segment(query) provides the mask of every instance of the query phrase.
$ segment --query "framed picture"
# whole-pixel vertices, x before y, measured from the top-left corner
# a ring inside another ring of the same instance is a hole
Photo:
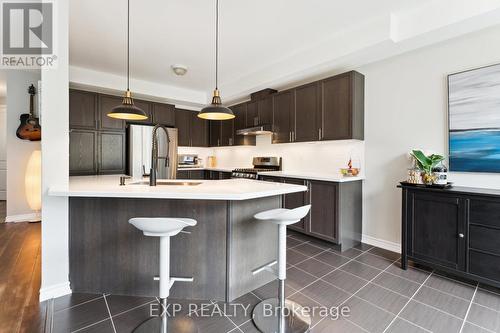
[[[450,171],[461,172],[477,172],[500,173],[500,64],[489,66],[448,75],[449,140]]]

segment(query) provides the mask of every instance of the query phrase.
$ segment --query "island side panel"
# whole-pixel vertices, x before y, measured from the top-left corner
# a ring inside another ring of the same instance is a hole
[[[237,298],[277,278],[272,273],[265,271],[254,276],[251,272],[256,268],[277,259],[278,249],[278,226],[272,223],[253,219],[255,214],[263,211],[282,207],[282,196],[274,196],[272,197],[260,198],[251,200],[235,201],[231,201],[229,210],[228,239],[228,301],[232,301]]]
[[[152,278],[159,273],[159,241],[157,237],[147,237],[127,222],[131,217],[183,217],[196,219],[198,223],[195,227],[185,228],[192,234],[180,234],[171,238],[171,274],[177,276],[194,276],[194,283],[178,282],[171,289],[171,297],[198,299],[226,299],[226,237],[227,201],[111,198],[70,198],[70,281],[73,292],[104,293],[127,295],[158,296],[158,282]]]

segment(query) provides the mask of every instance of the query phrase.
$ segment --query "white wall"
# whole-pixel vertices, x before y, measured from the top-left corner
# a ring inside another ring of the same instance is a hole
[[[42,69],[42,113],[43,117],[42,166],[42,269],[40,297],[41,301],[54,297],[58,297],[71,292],[69,284],[68,215],[68,199],[61,197],[52,197],[47,194],[48,188],[52,186],[67,186],[69,178],[69,100],[68,91],[69,87],[68,60],[68,21],[69,1],[57,1],[54,20],[56,34],[55,38],[58,44],[57,53],[57,68]]]
[[[39,71],[7,70],[7,116],[6,139],[7,167],[7,204],[6,221],[24,221],[30,218],[34,218],[33,214],[36,214],[30,208],[26,199],[25,188],[25,168],[32,152],[40,149],[40,142],[32,142],[25,140],[20,140],[16,135],[16,130],[20,124],[19,119],[20,115],[29,112],[29,101],[28,86],[34,84],[36,88],[41,76]],[[36,97],[35,99],[35,110],[36,108]]]
[[[0,105],[0,200],[6,200],[6,177],[7,169],[6,152],[7,154],[6,147],[7,147],[6,142],[6,132],[7,128],[6,121],[7,121],[6,114],[6,105]]]
[[[401,204],[401,190],[396,188],[398,182],[405,179],[409,164],[406,153],[413,148],[424,148],[447,154],[447,94],[446,75],[455,72],[500,62],[500,28],[492,28],[379,62],[356,69],[366,77],[365,122],[366,179],[364,190],[364,214],[363,233],[369,237],[400,244]],[[500,188],[500,174],[454,173],[449,177],[457,185],[496,188]]]

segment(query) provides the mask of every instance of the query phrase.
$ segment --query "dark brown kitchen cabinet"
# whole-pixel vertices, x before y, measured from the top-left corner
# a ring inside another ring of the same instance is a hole
[[[288,209],[292,209],[306,205],[308,201],[307,196],[308,192],[298,192],[294,193],[287,194],[283,196],[283,206]],[[306,221],[310,220],[308,215],[299,222],[295,224],[289,226],[291,229],[304,232],[307,231],[307,226]],[[285,178],[284,182],[288,184],[303,185],[307,186],[307,182],[305,180],[297,179],[293,179]]]
[[[321,140],[327,140],[364,139],[364,76],[357,72],[353,71],[343,74],[321,81],[321,94],[322,102],[320,131],[321,133]]]
[[[153,123],[157,124],[161,124],[167,126],[175,126],[176,122],[176,114],[174,105],[157,103],[153,103],[152,108],[153,119]]]
[[[234,122],[233,145],[255,145],[256,141],[255,136],[251,136],[239,135],[236,133],[238,130],[246,128],[247,103],[244,103],[236,105],[230,107],[234,114],[235,115]]]
[[[191,127],[192,115],[192,111],[180,109],[175,109],[175,125],[178,130],[178,145],[188,147],[186,146],[191,146]]]
[[[291,142],[292,129],[293,131],[295,124],[294,95],[294,92],[290,90],[278,93],[274,97],[273,133],[272,143],[286,143]]]
[[[71,176],[78,175],[90,175],[97,174],[97,134],[96,130],[71,129],[69,135],[69,168]]]
[[[500,191],[495,189],[484,189],[464,187],[453,187],[448,189],[426,188],[417,188],[406,185],[399,185],[402,190],[402,254],[401,267],[406,270],[409,260],[428,267],[482,283],[500,288]]]
[[[221,140],[220,142],[221,134],[221,121],[215,120],[210,120],[209,123],[209,141],[210,147],[217,147],[221,146]]]
[[[247,102],[246,124],[245,128],[246,127],[248,128],[253,127],[258,125],[258,103],[257,101]]]
[[[258,108],[258,125],[272,125],[273,119],[273,100],[272,96],[262,99],[257,102]]]
[[[98,99],[99,121],[99,129],[104,130],[109,130],[124,131],[125,127],[125,121],[123,120],[112,118],[106,115],[115,107],[122,104],[122,97],[106,95],[99,94]]]
[[[98,174],[121,174],[125,173],[126,166],[125,155],[126,157],[125,150],[126,145],[125,140],[125,133],[121,132],[99,132],[99,147],[98,151],[99,155],[98,164]]]
[[[221,130],[220,145],[223,146],[232,146],[234,143],[234,120],[223,120],[225,121],[221,121]]]
[[[335,242],[338,240],[338,223],[337,219],[338,215],[338,186],[336,183],[317,181],[310,181],[310,201],[312,205],[310,213],[310,225],[308,230],[310,234],[328,240]]]
[[[191,111],[191,126],[190,130],[191,134],[191,145],[194,147],[209,147],[209,121],[205,120],[198,117],[198,112]]]
[[[134,122],[139,123],[152,123],[153,121],[152,107],[152,103],[147,101],[134,99],[134,105],[144,111],[148,118],[144,120],[134,120]]]
[[[206,179],[215,180],[231,179],[232,173],[230,172],[223,171],[219,171],[209,170],[206,175]]]
[[[70,89],[69,94],[69,122],[70,128],[93,129],[97,129],[98,124],[97,123],[98,116],[97,109],[97,93],[75,90]]]
[[[292,141],[296,142],[317,141],[320,139],[321,110],[321,91],[317,82],[315,82],[301,87],[295,88],[295,128],[292,132]]]

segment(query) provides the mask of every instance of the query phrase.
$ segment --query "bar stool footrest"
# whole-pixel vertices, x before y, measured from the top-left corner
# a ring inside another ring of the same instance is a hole
[[[252,269],[252,274],[255,275],[260,273],[264,271],[267,271],[272,273],[276,276],[278,276],[278,274],[277,270],[272,267],[278,263],[277,260],[275,260],[256,268],[253,271]]]

